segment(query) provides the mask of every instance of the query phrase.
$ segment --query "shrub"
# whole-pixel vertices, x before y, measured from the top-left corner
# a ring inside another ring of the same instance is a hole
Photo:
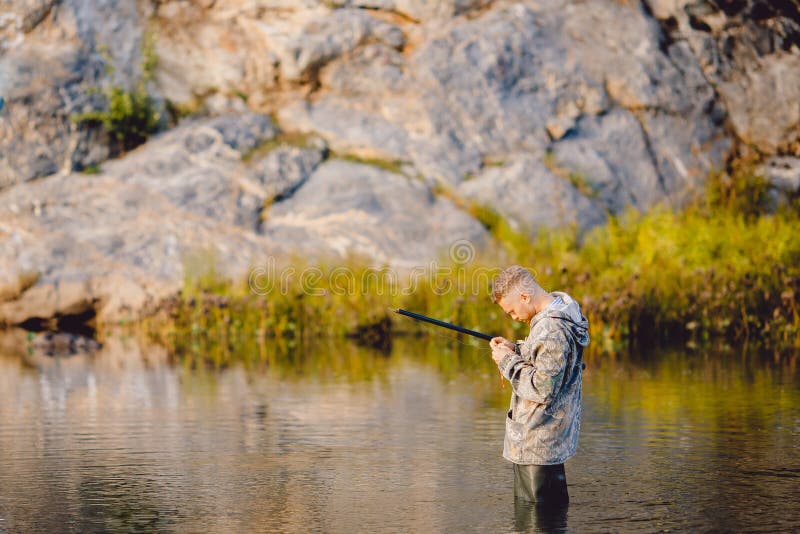
[[[155,101],[148,92],[147,85],[151,78],[158,61],[154,49],[154,38],[149,34],[145,36],[143,47],[143,58],[141,64],[141,75],[135,84],[133,90],[129,91],[119,85],[108,85],[102,92],[107,104],[107,109],[87,112],[73,116],[73,120],[80,123],[101,124],[111,135],[121,151],[128,151],[145,142],[149,136],[158,131],[161,117]],[[108,73],[114,72],[109,66]]]

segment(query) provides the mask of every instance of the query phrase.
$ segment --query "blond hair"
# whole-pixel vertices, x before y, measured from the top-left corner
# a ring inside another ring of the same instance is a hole
[[[532,274],[526,269],[518,265],[513,265],[503,270],[493,281],[491,299],[495,303],[514,290],[528,290],[531,294],[535,293],[538,286]]]

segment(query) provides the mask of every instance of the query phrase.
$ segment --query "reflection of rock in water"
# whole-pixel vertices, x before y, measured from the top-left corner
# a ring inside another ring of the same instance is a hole
[[[38,334],[32,337],[29,344],[34,350],[43,352],[45,355],[53,357],[63,357],[86,353],[93,353],[101,348],[101,344],[94,339],[76,334],[64,332],[47,332]]]
[[[350,336],[360,345],[378,350],[384,355],[388,356],[391,352],[392,348],[391,333],[391,322],[388,317],[384,317],[373,323],[358,325],[355,330]]]
[[[43,357],[57,357],[61,358],[82,355],[92,355],[102,348],[102,344],[93,338],[70,332],[34,332],[21,329],[12,329],[5,331],[0,331],[0,354],[15,355],[23,357],[27,360],[36,359]]]
[[[166,365],[168,358],[166,348],[150,344],[119,333],[111,333],[102,343],[94,339],[76,334],[61,332],[52,332],[36,333],[20,329],[0,330],[0,357],[21,358],[27,365],[43,370],[55,366],[60,368],[83,367],[90,363],[95,369],[127,367],[151,367],[155,365]]]

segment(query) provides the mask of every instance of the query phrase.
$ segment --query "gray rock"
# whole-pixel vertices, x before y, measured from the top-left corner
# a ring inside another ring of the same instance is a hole
[[[186,122],[117,160],[105,163],[100,174],[55,175],[9,188],[0,193],[0,324],[36,323],[57,325],[71,317],[96,315],[101,324],[136,318],[151,312],[180,289],[187,274],[214,268],[219,275],[241,280],[270,257],[286,257],[291,251],[319,258],[351,251],[396,266],[426,264],[456,239],[469,239],[478,245],[488,238],[482,226],[447,200],[436,198],[422,182],[368,166],[339,161],[321,164],[326,149],[312,140],[307,148],[281,146],[255,161],[243,162],[242,155],[255,145],[271,138],[278,132],[265,116],[250,114]],[[277,195],[264,223],[258,224],[264,206]]]
[[[369,44],[354,52],[347,60],[335,62],[320,73],[320,81],[322,85],[339,95],[349,97],[363,95],[369,95],[375,97],[386,97],[387,93],[404,90],[404,72],[405,60],[402,54],[396,50],[381,44]]]
[[[24,40],[25,33],[29,32],[41,22],[57,2],[57,0],[0,0],[0,52],[15,47]]]
[[[273,138],[279,132],[267,116],[250,113],[242,115],[231,114],[201,121],[190,121],[171,131],[154,138],[152,142],[122,159],[104,165],[104,171],[125,182],[142,185],[162,195],[174,205],[218,223],[231,224],[250,224],[249,229],[253,231],[252,221],[257,220],[261,207],[255,206],[253,211],[246,211],[250,203],[241,201],[242,197],[252,194],[242,185],[246,172],[241,161],[242,157],[258,145]]]
[[[402,48],[406,39],[401,30],[395,26],[375,18],[360,10],[354,9],[340,9],[311,20],[285,42],[275,41],[276,51],[280,61],[280,71],[283,78],[290,81],[307,81],[315,78],[320,68],[335,59],[358,48],[369,40],[375,40],[393,48]]]
[[[21,32],[14,40],[13,46],[0,46],[0,93],[6,100],[6,108],[0,116],[0,189],[16,183],[59,172],[66,172],[98,164],[112,154],[110,137],[91,127],[73,123],[73,115],[100,108],[104,105],[102,97],[92,92],[107,83],[114,83],[130,89],[140,75],[142,23],[136,0],[105,0],[90,2],[82,0],[65,0],[61,2],[27,0],[22,3],[14,3],[14,8],[5,14],[19,21]],[[106,73],[106,61],[113,69],[113,73]],[[97,52],[102,49],[105,59]]]
[[[333,144],[364,152],[386,153],[386,132],[399,127],[407,133],[405,142],[389,153],[395,159],[409,159],[425,178],[455,184],[480,170],[483,160],[521,151],[540,152],[571,133],[582,117],[599,115],[616,106],[635,111],[648,135],[646,139],[654,154],[643,151],[640,156],[656,162],[660,181],[679,187],[694,187],[711,167],[720,164],[726,144],[707,143],[724,137],[724,113],[714,106],[714,94],[685,42],[661,49],[659,26],[638,9],[622,5],[591,4],[531,5],[498,6],[478,18],[453,24],[418,48],[405,64],[403,56],[374,53],[380,67],[362,65],[359,59],[333,65],[321,74],[321,83],[337,94],[302,107],[306,114],[294,113],[278,116],[294,127],[309,129],[324,128]],[[620,29],[621,20],[636,31]],[[369,130],[382,133],[371,140]],[[674,127],[681,119],[689,125]]]
[[[242,178],[239,182],[241,193],[238,198],[236,224],[255,229],[259,226],[265,207],[291,196],[306,180],[323,160],[326,154],[326,148],[303,148],[283,145],[269,152],[265,157],[253,162],[248,170],[248,178]]]
[[[666,191],[659,175],[651,148],[638,120],[631,112],[618,109],[605,115],[594,117],[586,117],[582,119],[573,134],[553,144],[552,151],[555,166],[574,173],[577,180],[585,182],[612,213],[618,213],[627,206],[645,209],[665,195]]]
[[[288,146],[281,146],[272,151],[264,158],[254,163],[251,171],[254,179],[263,187],[268,201],[275,200],[282,200],[292,195],[306,180],[324,159],[324,151],[313,148],[304,148]]]
[[[741,74],[733,75],[717,83],[717,88],[725,102],[726,107],[729,111],[733,126],[740,139],[755,146],[764,154],[774,154],[782,150],[789,150],[796,155],[800,155],[800,53],[791,55],[781,54],[760,59],[757,67],[746,67]]]
[[[658,175],[658,186],[647,192],[652,183],[647,172],[638,175],[639,184],[631,183],[628,192],[633,192],[636,198],[623,196],[608,205],[615,211],[623,204],[631,203],[642,209],[659,200],[678,202],[686,198],[703,183],[710,170],[721,165],[730,146],[725,129],[726,112],[717,102],[713,87],[708,83],[689,45],[683,41],[671,43],[665,40],[658,25],[641,11],[619,4],[593,3],[585,6],[571,5],[565,10],[564,32],[574,40],[569,49],[584,70],[597,79],[605,79],[605,85],[612,103],[631,112],[637,120],[646,151],[635,148],[638,143],[620,145],[620,152],[626,152],[628,157],[635,157],[627,167],[648,168],[648,156]],[[626,30],[620,30],[617,26],[619,20],[626,20]],[[635,126],[627,135],[637,135]],[[591,169],[583,169],[589,175]]]
[[[365,165],[332,159],[320,166],[292,197],[272,205],[266,213],[262,231],[271,239],[280,243],[293,243],[300,252],[316,258],[332,251],[344,257],[348,255],[364,256],[379,264],[385,262],[409,267],[425,265],[442,254],[457,240],[468,240],[477,248],[488,240],[487,232],[477,221],[458,209],[448,200],[436,197],[427,186],[416,180]]]
[[[408,135],[406,130],[376,113],[359,108],[357,104],[343,99],[325,98],[316,103],[297,102],[280,110],[278,116],[281,125],[289,129],[303,131],[313,131],[319,134],[329,143],[331,148],[337,152],[394,160],[401,160],[408,155]]]
[[[669,39],[689,43],[707,78],[716,90],[722,103],[730,116],[730,121],[739,139],[768,155],[781,151],[800,155],[800,42],[800,2],[793,0],[786,2],[771,2],[767,0],[748,0],[723,4],[706,0],[690,2],[683,0],[647,0],[652,12],[660,20]]]
[[[477,177],[461,183],[458,188],[459,193],[484,205],[492,206],[514,226],[516,230],[534,235],[543,229],[561,228],[573,225],[582,229],[589,229],[606,221],[606,212],[598,200],[585,196],[569,181],[568,176],[556,176],[544,162],[545,155],[512,155],[502,166],[486,168]]]
[[[37,281],[39,274],[36,263],[30,252],[35,246],[34,237],[12,226],[7,222],[0,222],[0,261],[0,301],[17,299],[21,294]],[[13,205],[8,206],[11,212],[19,211],[19,206]]]
[[[229,114],[214,118],[207,125],[222,134],[222,142],[237,151],[243,156],[261,143],[274,137],[279,132],[267,116],[250,113],[245,114]]]
[[[772,157],[755,171],[764,177],[770,187],[769,193],[772,206],[776,207],[793,203],[797,206],[797,202],[800,197],[800,158],[790,157]]]
[[[587,229],[628,205],[643,209],[665,200],[678,203],[701,186],[708,171],[720,165],[735,141],[727,131],[764,154],[799,154],[800,84],[797,0],[779,3],[754,0],[722,4],[708,0],[652,0],[637,2],[426,0],[223,0],[144,2],[136,0],[0,0],[0,96],[5,100],[0,129],[0,322],[97,310],[104,319],[138,313],[175,291],[186,271],[186,257],[202,249],[219,258],[225,273],[241,272],[259,254],[281,250],[313,255],[351,252],[406,266],[430,259],[457,236],[479,241],[487,237],[479,223],[432,193],[429,184],[441,181],[467,197],[490,204],[523,229],[572,222]],[[112,82],[129,86],[137,79],[145,27],[157,34],[158,71],[153,90],[178,103],[194,103],[212,113],[234,111],[213,119],[189,121],[118,160],[110,161],[110,140],[100,130],[73,123],[69,116],[103,105],[88,89]],[[276,114],[285,130],[320,135],[335,153],[401,162],[403,176],[370,166],[326,160],[327,147],[280,147],[250,162],[242,160],[263,142],[277,143],[278,130],[265,115],[243,113],[246,107]],[[764,168],[775,189],[794,196],[794,159],[775,159]],[[98,177],[67,173],[97,163],[103,166]],[[106,47],[115,74],[107,76],[100,48]]]
[[[625,5],[555,3],[499,4],[471,19],[438,19],[489,5],[479,2],[349,2],[345,4],[400,12],[422,21],[411,55],[398,52],[407,41],[399,27],[361,9],[321,9],[319,1],[302,4],[266,2],[257,10],[237,2],[198,4],[170,2],[160,4],[156,12],[158,24],[159,84],[166,95],[180,102],[208,91],[222,95],[244,90],[249,104],[259,106],[271,101],[264,91],[277,91],[281,80],[298,83],[320,79],[323,97],[280,108],[279,118],[288,128],[321,132],[337,151],[411,162],[425,179],[456,183],[479,170],[484,159],[524,150],[541,150],[568,135],[582,116],[603,113],[615,105],[631,109],[649,109],[673,116],[689,117],[700,138],[711,138],[721,131],[718,120],[708,119],[714,94],[685,43],[668,46],[664,54],[659,27],[638,8]],[[683,151],[679,158],[700,169],[709,158]],[[658,167],[665,181],[675,181],[675,169]],[[690,139],[668,144],[672,151],[694,145]],[[668,129],[653,127],[652,146],[658,147],[657,134]]]
[[[684,117],[658,111],[642,111],[636,113],[651,157],[658,174],[661,187],[648,202],[664,201],[674,206],[682,205],[697,193],[702,192],[708,175],[711,170],[720,168],[732,146],[731,139],[722,131],[722,123],[716,124],[711,120],[686,121]],[[638,206],[645,210],[650,205],[645,203]]]
[[[558,70],[564,71],[564,51],[540,20],[541,15],[517,3],[511,7],[494,10],[479,18],[454,26],[445,34],[426,43],[413,55],[410,71],[424,114],[410,114],[409,128],[416,133],[411,149],[412,160],[423,173],[450,183],[458,183],[465,175],[478,171],[482,154],[506,154],[513,151],[540,149],[548,143],[546,125],[561,89],[568,85],[569,74],[564,73],[557,81],[548,67],[558,65]]]
[[[157,9],[158,35],[155,46],[159,60],[156,75],[157,84],[164,97],[175,103],[188,103],[195,99],[213,94],[230,95],[247,95],[248,104],[266,100],[265,92],[274,91],[278,86],[278,57],[264,41],[264,30],[260,22],[249,17],[232,15],[224,12],[217,14],[216,10],[188,2],[166,2]],[[218,9],[225,10],[223,3]]]
[[[36,318],[41,319],[96,313],[100,322],[111,322],[138,317],[178,290],[182,285],[188,258],[194,256],[215,264],[221,273],[245,277],[249,266],[272,249],[264,239],[176,206],[161,194],[141,185],[121,181],[117,176],[68,175],[51,177],[15,187],[0,194],[0,218],[14,229],[13,233],[0,232],[0,249],[5,255],[11,241],[22,235],[26,260],[14,259],[15,264],[24,263],[32,268],[26,271],[36,282],[21,291],[14,299],[0,302],[0,323],[17,324]]]
[[[78,50],[66,46],[56,57],[44,57],[39,47],[24,44],[0,56],[0,94],[6,98],[5,108],[0,116],[0,190],[16,183],[55,173],[65,168],[69,171],[73,164],[86,165],[108,156],[108,150],[97,152],[80,151],[80,146],[96,136],[91,129],[74,124],[70,119],[71,115],[90,105],[94,98],[82,92],[80,85],[84,69],[89,68]]]
[[[0,194],[0,265],[6,265],[4,278],[0,280],[0,323],[17,324],[32,318],[55,318],[94,311],[102,321],[115,321],[144,314],[181,287],[187,269],[203,269],[203,264],[214,265],[222,275],[245,278],[250,265],[276,250],[268,239],[255,234],[254,222],[261,207],[245,214],[237,199],[250,194],[244,186],[247,170],[241,155],[278,133],[266,116],[247,114],[187,123],[130,153],[127,157],[104,164],[102,174],[56,176],[16,186]],[[249,227],[235,226],[247,220]]]
[[[148,14],[148,5],[137,0],[62,0],[51,16],[56,26],[64,25],[61,32],[69,32],[70,37],[79,41],[82,48],[88,52],[101,51],[108,59],[113,69],[112,80],[128,89],[132,88],[141,75],[142,53],[142,46]]]

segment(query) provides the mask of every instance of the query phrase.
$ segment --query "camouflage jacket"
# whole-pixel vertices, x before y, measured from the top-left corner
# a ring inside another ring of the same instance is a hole
[[[553,292],[552,296],[561,297],[562,302],[556,301],[535,315],[530,322],[531,329],[527,338],[519,345],[516,353],[508,352],[497,365],[504,377],[510,382],[513,391],[510,408],[507,414],[503,457],[514,463],[546,465],[562,463],[576,452],[580,426],[583,349],[589,344],[588,321],[582,314],[578,303],[565,293]]]

